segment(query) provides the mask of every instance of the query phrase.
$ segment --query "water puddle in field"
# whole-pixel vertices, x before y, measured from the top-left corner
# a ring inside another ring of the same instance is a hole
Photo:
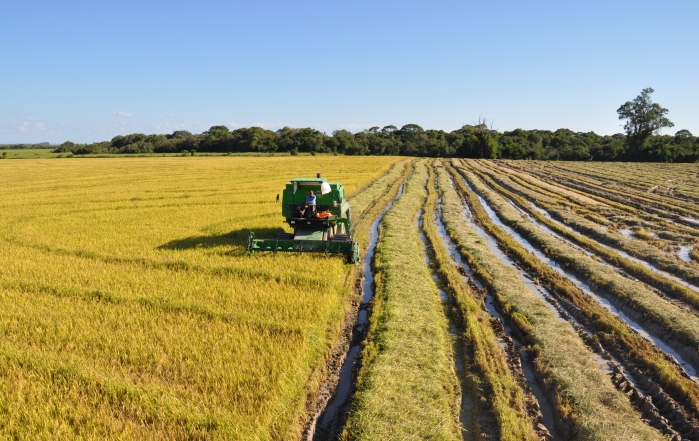
[[[556,262],[552,260],[542,252],[531,244],[511,228],[503,223],[498,216],[481,196],[473,190],[468,182],[464,179],[465,183],[478,197],[490,219],[495,224],[517,241],[520,245],[533,254],[539,259],[561,275],[567,278],[586,294],[595,300],[611,313],[624,321],[628,326],[636,331],[640,335],[658,347],[666,353],[671,355],[678,361],[693,380],[699,382],[697,375],[697,371],[694,366],[687,361],[681,354],[653,334],[643,325],[618,308],[609,300],[593,289],[584,281],[575,274],[563,268]]]
[[[362,346],[365,334],[364,330],[368,317],[368,307],[374,292],[374,278],[371,265],[379,238],[379,231],[380,225],[385,215],[399,197],[403,194],[404,188],[409,178],[403,181],[396,195],[371,225],[369,232],[369,240],[364,258],[361,265],[362,278],[361,287],[362,291],[360,304],[356,323],[351,332],[350,343],[339,373],[339,379],[331,397],[328,401],[311,426],[307,440],[320,441],[338,439],[344,427],[349,409],[351,394],[355,379],[355,365]]]
[[[688,217],[682,217],[682,219],[688,222],[695,224],[699,224],[699,219],[692,218]]]
[[[680,246],[680,249],[677,254],[679,258],[685,262],[691,262],[690,251],[695,247],[691,246]]]
[[[631,229],[618,229],[619,233],[626,238],[631,239],[633,239],[634,238],[632,233],[633,233]]]

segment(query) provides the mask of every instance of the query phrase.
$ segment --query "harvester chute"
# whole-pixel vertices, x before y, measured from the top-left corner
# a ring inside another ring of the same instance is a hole
[[[308,252],[344,254],[351,263],[359,261],[359,244],[353,241],[351,235],[351,215],[350,208],[345,196],[344,187],[338,183],[329,182],[318,173],[317,178],[296,178],[287,183],[282,196],[282,214],[289,225],[294,229],[294,233],[280,233],[272,239],[255,238],[254,233],[249,231],[247,246],[247,251],[251,253],[260,251],[297,252]],[[305,209],[306,195],[310,189],[316,196],[316,205]]]

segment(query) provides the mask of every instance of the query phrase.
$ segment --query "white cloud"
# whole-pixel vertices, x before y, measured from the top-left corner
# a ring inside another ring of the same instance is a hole
[[[80,117],[83,116],[79,113],[75,113],[74,116],[76,117]]]
[[[176,118],[177,116],[175,114],[171,113],[166,116],[168,118]]]
[[[46,129],[44,123],[37,121],[26,121],[22,122],[14,121],[12,122],[6,122],[0,123],[0,131],[7,133],[16,132],[26,133],[37,132],[41,132],[43,133]]]
[[[112,113],[111,116],[120,117],[131,117],[134,116],[130,113],[125,112],[121,111],[116,111]]]
[[[183,124],[174,124],[167,123],[163,124],[155,124],[154,127],[156,131],[163,132],[173,132],[179,130],[185,130],[187,129],[187,125]]]
[[[284,127],[293,127],[291,128],[297,127],[296,125],[289,123],[254,123],[249,126],[250,127],[259,127],[270,130],[276,129],[280,129]]]
[[[369,125],[355,124],[341,124],[339,127],[346,130],[354,132],[361,131],[362,131],[371,127],[373,127]]]

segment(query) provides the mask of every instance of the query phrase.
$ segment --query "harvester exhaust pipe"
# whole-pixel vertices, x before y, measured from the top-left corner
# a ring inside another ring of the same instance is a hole
[[[317,173],[317,177],[319,180],[322,176],[322,174],[321,173]]]

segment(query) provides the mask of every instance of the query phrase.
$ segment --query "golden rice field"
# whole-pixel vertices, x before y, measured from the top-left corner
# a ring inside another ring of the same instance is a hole
[[[395,440],[518,441],[699,440],[699,165],[333,157],[312,157],[185,157],[21,160],[0,162],[0,439],[56,439]],[[348,265],[342,256],[244,253],[247,231],[269,238],[284,228],[276,196],[289,179],[320,173],[345,185],[355,217],[355,235],[372,265]],[[347,396],[332,402],[343,387]]]
[[[349,294],[346,278],[351,268],[341,257],[272,254],[245,256],[244,242],[250,228],[263,238],[284,228],[276,196],[290,178],[322,174],[343,184],[349,194],[382,175],[397,158],[318,158],[186,157],[4,161],[0,167],[0,439],[296,439],[302,429],[307,396],[314,391],[331,346],[338,337]]]

